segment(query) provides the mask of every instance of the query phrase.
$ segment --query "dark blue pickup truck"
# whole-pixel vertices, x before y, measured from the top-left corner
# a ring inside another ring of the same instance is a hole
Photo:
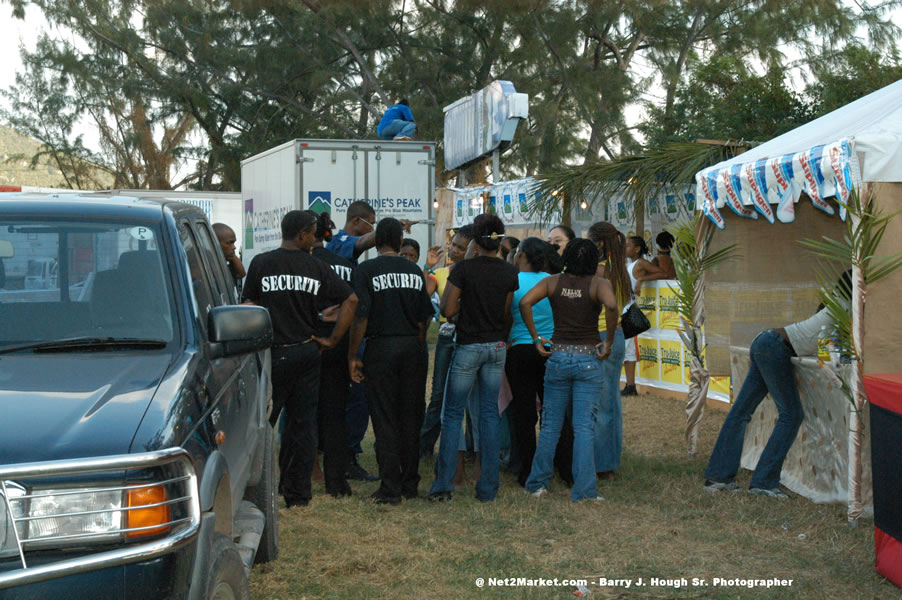
[[[249,597],[247,575],[253,563],[274,560],[278,552],[273,433],[267,418],[272,403],[268,361],[273,329],[266,309],[237,305],[236,290],[211,227],[199,208],[174,202],[97,194],[77,195],[0,194],[0,259],[4,275],[0,291],[0,598],[237,599]]]

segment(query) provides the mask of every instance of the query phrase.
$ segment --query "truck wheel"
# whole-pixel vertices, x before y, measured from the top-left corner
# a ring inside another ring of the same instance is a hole
[[[234,544],[224,536],[218,534],[214,539],[211,555],[211,567],[207,585],[207,591],[206,600],[250,600],[250,595],[248,581],[245,566]]]
[[[263,467],[259,482],[256,486],[247,489],[245,499],[250,501],[260,510],[264,513],[265,519],[264,527],[254,560],[255,565],[275,560],[278,556],[278,501],[275,459],[274,434],[272,428],[268,427],[264,430]]]

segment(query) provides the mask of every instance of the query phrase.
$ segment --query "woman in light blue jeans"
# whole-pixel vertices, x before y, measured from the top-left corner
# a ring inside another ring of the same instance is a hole
[[[570,408],[574,432],[571,500],[600,499],[596,486],[594,455],[592,445],[593,434],[592,415],[602,387],[604,362],[610,353],[610,342],[598,343],[597,326],[600,312],[604,306],[608,333],[613,335],[617,320],[617,303],[610,282],[595,275],[598,259],[598,250],[590,240],[576,239],[567,244],[563,254],[564,272],[540,280],[519,302],[520,313],[538,351],[543,356],[551,356],[546,364],[541,428],[531,470],[525,486],[527,493],[539,498],[546,493],[553,470],[553,460],[565,414]],[[545,298],[549,299],[555,326],[551,342],[537,334],[532,306]]]
[[[597,399],[594,427],[594,443],[595,465],[598,477],[602,479],[612,479],[615,471],[620,465],[622,449],[622,409],[619,382],[625,351],[625,347],[622,330],[618,328],[615,332],[601,332],[602,340],[611,340],[612,353],[605,365],[604,387]],[[626,266],[625,249],[625,236],[608,222],[598,221],[589,228],[588,236],[597,246],[600,253],[597,275],[606,278],[612,286],[618,305],[618,318],[632,297],[631,282]],[[599,331],[603,327],[599,321]]]
[[[435,481],[430,491],[429,501],[438,502],[450,500],[454,485],[463,412],[471,390],[478,381],[478,414],[471,417],[479,421],[480,476],[476,483],[476,498],[483,502],[494,501],[499,485],[500,450],[498,436],[499,413],[498,398],[506,354],[506,341],[511,326],[510,307],[513,293],[519,286],[517,269],[496,256],[505,227],[496,215],[483,214],[476,217],[472,226],[477,256],[457,263],[450,272],[442,300],[441,313],[450,319],[457,316],[455,349],[448,377],[442,417],[441,434]]]

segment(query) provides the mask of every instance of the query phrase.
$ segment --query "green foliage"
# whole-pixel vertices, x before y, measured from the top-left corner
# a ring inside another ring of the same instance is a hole
[[[694,181],[695,172],[730,157],[729,147],[690,143],[670,143],[658,148],[651,148],[646,153],[605,161],[597,161],[586,165],[569,167],[547,173],[538,177],[534,186],[535,198],[530,208],[532,216],[543,223],[548,223],[563,209],[565,221],[570,213],[569,208],[575,201],[586,200],[588,210],[592,210],[596,203],[612,196],[623,193],[627,202],[643,207],[645,198],[656,196],[662,189],[681,191]]]
[[[855,360],[861,360],[861,350],[856,347],[853,330],[851,283],[844,285],[837,282],[837,271],[842,272],[851,267],[857,268],[861,274],[865,286],[876,282],[902,267],[902,253],[879,256],[878,250],[890,221],[902,211],[887,215],[873,207],[873,198],[869,197],[863,202],[857,189],[853,189],[846,207],[848,211],[845,234],[840,241],[824,236],[820,239],[805,238],[799,242],[822,262],[816,274],[820,287],[819,294],[835,325],[835,331],[832,339],[840,353],[848,355]]]
[[[856,43],[847,46],[837,53],[825,56],[811,65],[816,80],[806,87],[806,95],[812,99],[813,109],[817,116],[830,112],[902,78],[902,63],[895,49],[889,52],[881,52]]]
[[[810,52],[813,39],[838,40],[865,23],[876,50],[893,46],[897,28],[866,2],[857,13],[840,0],[797,3],[751,0],[696,1],[625,0],[616,4],[594,0],[493,0],[488,2],[436,0],[300,0],[9,0],[15,17],[22,18],[27,4],[38,7],[51,26],[36,51],[24,54],[26,73],[7,93],[13,107],[4,120],[43,142],[52,152],[81,159],[88,155],[130,186],[168,186],[177,168],[197,164],[187,181],[196,188],[239,189],[241,159],[296,137],[370,139],[386,106],[406,96],[418,122],[418,138],[443,140],[443,107],[497,79],[508,79],[530,96],[530,114],[502,165],[502,177],[560,171],[569,164],[619,158],[641,152],[635,128],[627,125],[626,109],[640,101],[660,70],[667,94],[662,111],[653,113],[661,139],[670,139],[677,109],[675,94],[695,53],[728,57],[738,65],[752,52],[768,66],[780,64],[780,44]],[[88,151],[76,138],[72,123],[87,119],[100,131],[101,148]],[[775,76],[760,82],[759,92],[780,92]],[[745,86],[756,82],[748,77],[735,80]],[[705,97],[691,98],[700,108]],[[439,182],[446,176],[438,165]]]
[[[715,55],[705,62],[694,62],[687,81],[677,88],[678,101],[670,115],[664,115],[664,108],[650,107],[651,117],[644,128],[650,143],[655,145],[668,141],[693,141],[699,138],[727,140],[731,139],[763,142],[801,125],[813,118],[812,110],[801,96],[787,87],[785,70],[777,66],[771,67],[766,74],[759,76],[749,70],[742,60],[728,55]]]

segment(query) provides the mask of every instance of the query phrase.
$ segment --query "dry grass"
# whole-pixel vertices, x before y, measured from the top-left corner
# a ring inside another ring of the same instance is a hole
[[[625,447],[622,466],[615,480],[600,486],[606,502],[571,504],[565,485],[553,481],[550,496],[538,500],[527,497],[511,475],[502,475],[502,488],[495,503],[482,504],[474,499],[472,486],[457,491],[451,503],[433,505],[420,498],[396,507],[373,506],[362,501],[378,484],[354,483],[355,497],[336,500],[325,495],[321,485],[314,488],[315,498],[309,507],[280,511],[281,558],[276,563],[254,569],[251,579],[252,597],[260,599],[331,598],[572,598],[573,587],[477,587],[473,582],[480,577],[574,578],[665,579],[694,578],[781,578],[793,580],[792,587],[766,590],[737,587],[649,587],[625,589],[590,586],[593,598],[902,598],[902,592],[873,571],[873,532],[867,521],[858,530],[847,527],[844,506],[815,504],[796,496],[786,502],[739,493],[708,494],[701,489],[702,471],[725,414],[709,410],[703,422],[698,459],[687,459],[682,436],[684,417],[682,402],[645,395],[624,400]],[[421,463],[423,494],[432,482],[432,461]],[[376,469],[369,440],[362,460],[368,468]],[[749,473],[744,471],[739,482],[747,486]]]

